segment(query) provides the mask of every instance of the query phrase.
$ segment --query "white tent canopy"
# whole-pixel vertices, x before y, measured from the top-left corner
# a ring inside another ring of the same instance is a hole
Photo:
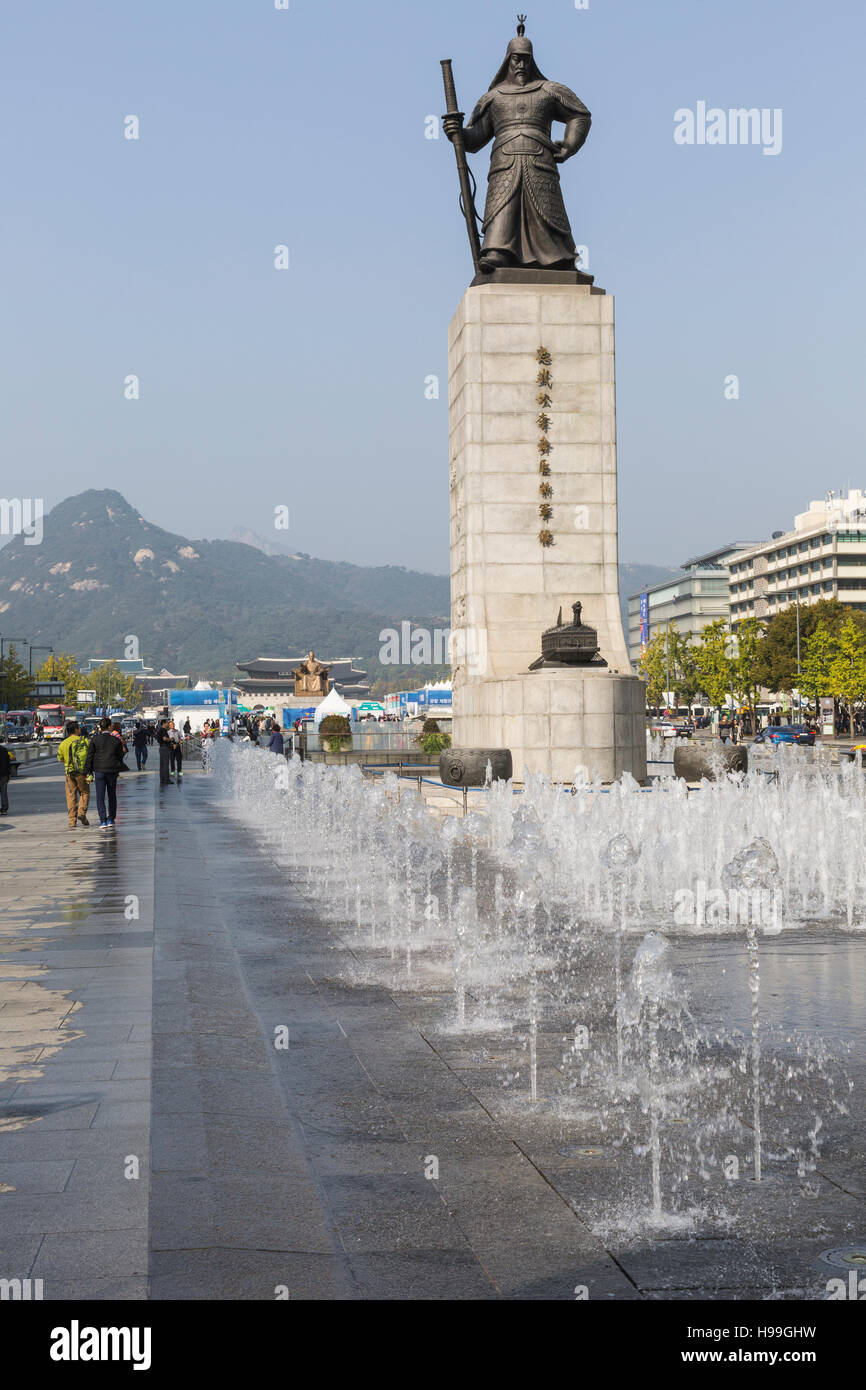
[[[333,688],[316,709],[314,716],[315,724],[317,728],[323,718],[330,715],[343,715],[347,718],[351,718],[352,707]]]

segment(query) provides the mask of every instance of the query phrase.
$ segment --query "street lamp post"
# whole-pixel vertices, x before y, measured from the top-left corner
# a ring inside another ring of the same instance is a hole
[[[666,699],[670,699],[671,690],[670,685],[670,652],[669,647],[670,627],[668,623],[666,631]]]
[[[797,691],[798,707],[798,722],[801,718],[802,712],[802,706],[800,688],[801,660],[800,639],[800,607],[799,588],[795,594],[796,602],[796,627],[797,649],[797,665],[798,687]]]
[[[30,645],[29,652],[29,673],[32,677],[32,655],[34,650],[47,650],[52,656],[54,652],[53,646],[49,646],[41,644],[37,645]]]
[[[29,660],[28,667],[31,678],[33,674],[32,669],[32,658],[34,650],[47,650],[53,657],[53,646],[41,644],[35,646],[31,644],[29,651]],[[33,695],[31,686],[31,690],[30,699],[36,709],[36,700]]]
[[[800,689],[801,661],[800,602],[799,589],[795,589],[791,595],[795,604],[796,612],[796,668],[797,682],[798,718],[802,710]],[[793,724],[793,690],[791,690],[791,721]]]

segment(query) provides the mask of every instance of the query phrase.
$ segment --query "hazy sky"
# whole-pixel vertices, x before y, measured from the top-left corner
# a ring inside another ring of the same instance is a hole
[[[33,0],[3,7],[0,25],[3,181],[2,494],[44,497],[46,507],[83,487],[116,486],[152,521],[196,538],[224,536],[238,524],[272,535],[274,506],[291,506],[290,543],[317,556],[448,571],[447,324],[472,274],[450,145],[425,138],[425,118],[444,109],[439,59],[453,57],[459,97],[467,113],[492,79],[515,28],[515,6],[486,0],[292,0],[286,12],[269,0]],[[866,10],[862,0],[590,0],[532,0],[527,26],[543,73],[574,88],[594,114],[588,145],[562,172],[576,242],[587,244],[596,281],[616,296],[621,559],[673,564],[721,542],[766,536],[830,487],[864,485],[864,122],[861,99]],[[674,111],[707,106],[782,109],[782,150],[674,143]],[[127,374],[140,377],[140,400],[123,399]],[[290,269],[274,269],[274,246],[289,246]],[[438,402],[423,396],[428,374],[443,382]],[[726,375],[739,376],[740,399],[725,400]],[[488,150],[471,160],[483,192]],[[124,139],[124,119],[138,117],[140,139]]]

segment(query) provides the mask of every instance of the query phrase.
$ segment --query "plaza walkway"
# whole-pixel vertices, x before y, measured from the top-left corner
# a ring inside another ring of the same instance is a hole
[[[530,1163],[383,990],[344,988],[328,979],[333,945],[275,870],[208,804],[206,779],[192,769],[180,787],[157,788],[153,774],[123,776],[117,832],[66,828],[61,777],[46,765],[12,785],[12,814],[0,824],[0,891],[7,906],[0,929],[0,1275],[43,1279],[45,1298],[367,1298],[572,1297],[576,1271],[618,1297],[636,1296],[634,1286],[575,1217],[567,1203]],[[429,1155],[439,1162],[440,1181],[427,1179]]]
[[[663,1241],[606,1248],[588,1230],[593,1201],[615,1195],[617,1167],[602,1148],[563,1142],[561,1130],[516,1108],[505,1122],[490,1098],[500,1091],[501,1059],[481,1055],[470,1036],[430,1041],[438,1000],[341,982],[337,933],[323,926],[249,836],[213,806],[208,781],[193,765],[180,785],[158,788],[154,772],[122,776],[118,830],[67,829],[61,776],[48,764],[30,769],[10,789],[12,812],[0,824],[0,1277],[42,1278],[45,1298],[208,1299],[570,1299],[583,1287],[592,1299],[821,1295],[820,1251],[866,1223],[860,1115],[831,1149],[805,1213],[780,1233],[778,1188],[768,1190],[749,1240]],[[846,979],[863,979],[864,943],[855,943],[841,962]],[[802,937],[794,951],[804,982],[817,977]],[[776,981],[770,961],[767,982],[786,988],[782,953]],[[856,988],[843,1011],[857,1025]]]
[[[43,1278],[45,1297],[143,1298],[147,1296],[154,850],[154,781],[123,786],[123,833],[101,832],[92,814],[90,828],[68,830],[62,775],[54,758],[44,764],[32,765],[9,785],[10,812],[0,823],[0,1277]],[[138,1161],[140,1177],[126,1179],[130,1158]]]

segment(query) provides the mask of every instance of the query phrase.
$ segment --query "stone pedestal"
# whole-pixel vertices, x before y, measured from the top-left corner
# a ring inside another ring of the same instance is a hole
[[[645,779],[643,684],[631,672],[620,617],[617,562],[617,496],[613,300],[587,284],[496,284],[472,286],[464,296],[449,329],[451,564],[455,746],[509,746],[518,779],[524,765],[570,783],[576,764],[612,779],[624,770]],[[531,673],[527,669],[540,654],[541,631],[555,624],[560,606],[567,622],[576,598],[583,603],[583,621],[596,628],[605,668],[547,668]]]
[[[500,747],[511,749],[515,779],[522,782],[525,772],[542,773],[557,782],[572,783],[576,775],[611,782],[627,772],[641,782],[646,780],[645,704],[644,683],[634,676],[608,673],[602,669],[559,666],[501,678],[468,680],[460,689],[459,729],[454,745]]]

